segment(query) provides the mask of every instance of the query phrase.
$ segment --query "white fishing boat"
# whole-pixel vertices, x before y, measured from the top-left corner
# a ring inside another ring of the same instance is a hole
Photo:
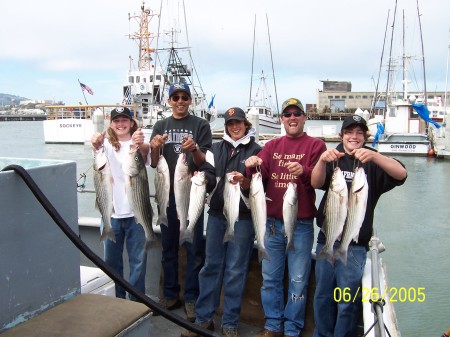
[[[272,109],[267,102],[271,98],[266,96],[267,92],[266,78],[262,70],[258,89],[255,96],[250,100],[252,104],[248,106],[246,110],[248,117],[251,121],[255,121],[255,117],[257,117],[257,124],[260,134],[281,134],[281,124],[279,118],[274,116]]]
[[[255,15],[253,48],[252,57],[252,67],[250,87],[249,105],[247,106],[246,111],[249,119],[254,126],[258,134],[280,135],[283,130],[279,118],[277,93],[276,88],[275,75],[273,65],[273,61],[270,43],[270,38],[268,20],[266,15],[268,40],[269,41],[270,57],[272,68],[273,90],[270,90],[267,81],[266,81],[268,77],[262,69],[258,79],[258,86],[254,92],[253,89],[253,84],[254,78],[253,70],[255,62],[256,23],[256,15]],[[271,93],[272,91],[276,94],[274,98]],[[277,112],[276,117],[273,111]],[[272,101],[275,98],[275,102]]]
[[[160,23],[169,21],[163,19],[171,14],[170,3],[161,1],[160,13],[156,13],[152,10],[146,7],[143,0],[139,14],[129,15],[129,20],[137,21],[138,29],[128,37],[137,42],[139,54],[136,68],[130,56],[130,66],[123,89],[123,103],[136,105],[137,117],[142,123],[146,137],[150,136],[152,126],[160,119],[170,116],[172,112],[167,102],[170,84],[178,82],[187,83],[190,87],[192,98],[192,103],[190,109],[191,113],[212,122],[216,117],[217,113],[213,105],[213,99],[208,103],[197,73],[192,57],[187,36],[187,26],[184,30],[185,38],[180,37],[180,31],[174,27],[172,21],[166,26]],[[152,32],[152,21],[158,21],[158,26],[168,30],[162,32],[155,28],[156,33]],[[186,22],[186,18],[176,18],[174,23]],[[181,5],[184,9],[184,0]],[[185,45],[179,48],[180,43]],[[169,40],[165,43],[165,38]]]
[[[46,111],[47,119],[43,121],[44,139],[45,143],[78,144],[84,144],[89,143],[94,132],[94,116],[100,114],[102,117],[102,123],[109,122],[110,112],[118,105],[110,105],[107,104],[103,105],[54,105],[46,107]],[[123,105],[128,107],[132,111],[137,111],[134,105]]]
[[[425,116],[418,113],[414,105],[422,101],[418,96],[409,94],[408,90],[409,78],[408,80],[409,69],[413,67],[411,62],[414,58],[406,54],[403,44],[401,60],[402,67],[402,92],[398,94],[395,89],[394,80],[394,75],[395,61],[389,54],[387,85],[386,95],[378,102],[374,102],[378,109],[381,105],[383,111],[383,115],[376,115],[369,119],[367,124],[371,134],[375,136],[377,149],[380,153],[389,154],[398,154],[426,156],[433,153],[433,146],[430,135],[430,128],[433,127],[429,122],[434,120],[430,119],[429,113]],[[423,71],[424,83],[424,87],[423,102],[427,105],[426,92],[425,69],[422,40],[421,42],[422,46],[422,61],[421,66]],[[392,24],[392,36],[394,36],[394,24]],[[418,15],[419,19],[419,27],[420,25],[420,15]]]

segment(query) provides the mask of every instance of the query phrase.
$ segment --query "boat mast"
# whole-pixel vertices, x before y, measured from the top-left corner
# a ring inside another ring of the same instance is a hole
[[[139,20],[139,32],[129,35],[129,39],[137,40],[139,45],[139,49],[138,70],[141,71],[151,70],[151,54],[155,50],[150,48],[151,43],[155,36],[149,33],[149,22],[155,15],[151,10],[145,7],[145,2],[142,0],[141,11],[140,16],[128,14],[130,20],[133,18]]]
[[[256,29],[256,15],[255,13],[254,26],[254,34],[252,51],[252,55],[251,70],[250,90],[249,97],[249,102],[248,106],[251,106],[252,88],[253,77],[254,65],[254,55],[255,47]]]
[[[443,123],[446,123],[447,107],[447,100],[448,76],[449,62],[450,52],[450,29],[449,32],[449,36],[448,51],[447,56],[446,75],[446,83],[445,87],[444,106],[444,110]]]
[[[424,48],[422,31],[421,22],[421,18],[420,20],[421,15],[419,9],[419,0],[417,0],[417,12],[418,16],[420,33],[421,41],[422,56],[423,68],[424,88],[424,96],[425,94],[424,103],[426,107],[427,105],[427,95],[426,82],[425,63],[425,59]]]
[[[279,109],[278,100],[276,83],[275,79],[275,75],[273,59],[271,44],[270,34],[268,18],[267,14],[266,12],[267,32],[268,30],[269,46],[271,59],[271,63],[273,76],[273,80],[275,95],[276,105],[277,111],[277,115],[279,115]]]
[[[374,114],[374,109],[376,104],[380,79],[381,72],[382,68],[384,52],[388,27],[390,10],[388,10],[388,13],[386,23],[384,38],[383,43],[382,51],[380,60],[380,64],[378,73],[378,77],[375,89],[375,92],[374,97],[372,101],[371,109],[370,113],[373,118]],[[380,94],[380,98],[381,100],[381,96]]]
[[[402,65],[403,73],[402,71],[403,76],[402,80],[403,86],[403,101],[407,101],[408,97],[407,78],[407,64],[406,60],[407,60],[405,45],[405,14],[404,10],[402,11],[403,15],[403,20],[402,41]]]
[[[397,7],[397,0],[396,0],[395,5],[393,23],[391,27],[392,27],[391,37],[390,48],[388,65],[387,78],[386,91],[385,98],[385,102],[384,119],[386,118],[386,114],[388,107],[388,98],[390,82],[390,74],[392,70],[391,68],[392,66],[392,54],[393,42],[394,36],[393,38],[394,32],[395,22]]]

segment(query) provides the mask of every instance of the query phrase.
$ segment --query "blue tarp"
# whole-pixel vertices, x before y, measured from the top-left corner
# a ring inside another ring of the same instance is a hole
[[[437,128],[439,128],[442,126],[428,116],[430,116],[430,113],[428,109],[425,105],[420,103],[421,104],[412,104],[413,108],[417,111],[418,114],[423,120],[432,124]]]

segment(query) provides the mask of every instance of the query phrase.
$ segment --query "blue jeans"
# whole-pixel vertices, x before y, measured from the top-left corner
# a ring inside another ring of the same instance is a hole
[[[161,231],[162,255],[162,266],[164,275],[163,288],[163,294],[166,299],[173,299],[178,298],[180,290],[178,275],[178,260],[179,246],[180,224],[177,216],[175,200],[175,196],[172,192],[169,197],[169,204],[167,210],[168,222],[167,227],[164,223],[160,225]],[[199,293],[199,285],[198,276],[203,264],[204,258],[204,240],[203,236],[204,220],[204,214],[203,211],[195,226],[194,231],[194,237],[192,243],[185,242],[184,245],[186,249],[187,259],[185,275],[184,298],[186,302],[196,301]]]
[[[334,289],[339,288],[338,294],[343,294],[345,287],[349,288],[348,294],[353,298],[361,284],[364,269],[366,260],[366,247],[350,245],[348,251],[347,265],[345,266],[338,258],[332,266],[329,261],[325,259],[317,260],[315,268],[316,282],[316,287],[314,301],[314,306],[315,326],[314,337],[352,337],[356,336],[359,317],[359,304],[352,301],[345,301],[335,302]],[[318,255],[324,244],[317,244],[316,251]],[[338,248],[340,243],[335,243],[334,249]]]
[[[298,219],[293,234],[293,241],[294,247],[286,252],[287,240],[285,236],[284,225],[283,221],[279,219],[268,218],[266,226],[265,245],[270,260],[263,259],[262,265],[263,284],[261,290],[261,298],[265,315],[265,329],[275,332],[282,332],[284,323],[284,335],[294,336],[298,336],[304,326],[304,320],[306,308],[306,303],[307,289],[311,266],[311,254],[314,237],[313,219]],[[284,280],[286,257],[288,269],[289,282],[287,303],[285,305],[284,296]]]
[[[135,221],[134,217],[128,218],[111,218],[111,223],[116,239],[116,243],[108,239],[104,241],[104,258],[106,263],[118,274],[123,277],[123,249],[126,244],[127,253],[129,258],[129,266],[130,272],[129,279],[129,283],[145,295],[145,282],[147,262],[147,251],[145,251],[145,233],[142,226]],[[120,285],[116,284],[115,287],[116,297],[125,298],[126,292]],[[136,301],[135,297],[129,294],[129,299]]]
[[[223,282],[224,297],[222,321],[222,327],[227,328],[237,328],[241,309],[241,302],[246,283],[249,262],[253,248],[254,238],[253,224],[251,219],[242,219],[235,223],[234,230],[234,239],[224,243],[223,240],[227,227],[227,223],[224,216],[209,215],[207,227],[206,242],[206,259],[204,267],[202,268],[199,276],[200,288],[200,294],[196,303],[197,323],[204,323],[212,319],[220,303],[220,296]]]

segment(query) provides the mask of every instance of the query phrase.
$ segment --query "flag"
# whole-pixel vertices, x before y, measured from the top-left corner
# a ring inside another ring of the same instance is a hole
[[[213,106],[215,95],[213,95],[210,102],[208,106],[208,109],[211,109]]]
[[[432,124],[437,128],[439,128],[442,126],[428,116],[430,116],[430,113],[427,107],[423,104],[412,104],[413,108],[416,110],[418,114],[423,120]]]
[[[377,142],[381,135],[382,134],[384,133],[384,126],[380,123],[378,123],[377,126],[377,131],[374,137],[374,140],[372,144],[372,147],[375,147]]]
[[[84,84],[80,82],[80,84],[82,91],[87,91],[89,94],[93,95],[93,92],[91,88]]]

